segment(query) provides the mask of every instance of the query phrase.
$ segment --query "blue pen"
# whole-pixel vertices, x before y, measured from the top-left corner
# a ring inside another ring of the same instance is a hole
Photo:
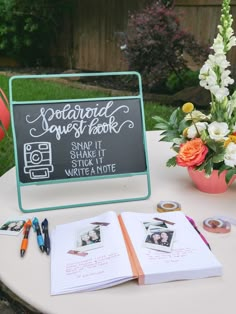
[[[34,230],[36,231],[37,235],[37,240],[39,247],[42,252],[44,252],[44,243],[40,228],[39,222],[37,218],[35,217],[32,222]]]
[[[50,253],[50,240],[48,226],[48,219],[47,221],[46,217],[42,223],[42,230],[44,234],[44,248],[47,255],[51,254]]]

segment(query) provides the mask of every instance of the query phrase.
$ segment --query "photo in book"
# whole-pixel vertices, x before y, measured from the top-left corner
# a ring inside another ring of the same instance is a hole
[[[124,212],[118,215],[114,212],[107,212],[98,216],[56,226],[52,233],[51,278],[51,295],[63,294],[76,292],[89,291],[106,288],[136,279],[139,284],[156,284],[171,281],[213,277],[222,275],[222,266],[182,212],[156,213],[144,213]],[[100,247],[89,248],[90,243],[84,246],[88,248],[83,251],[81,238],[86,232],[99,227],[102,237]],[[159,245],[159,249],[148,248],[145,243],[146,238],[157,231],[166,232],[171,240],[166,246]],[[164,220],[165,224],[156,224],[158,218]],[[171,250],[167,252],[163,251],[163,247],[167,248],[171,245]]]

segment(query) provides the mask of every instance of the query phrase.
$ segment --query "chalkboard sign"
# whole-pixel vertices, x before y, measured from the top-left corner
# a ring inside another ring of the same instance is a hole
[[[42,180],[50,180],[121,174],[126,173],[146,172],[146,165],[142,135],[142,128],[140,116],[140,106],[139,99],[123,99],[121,100],[111,100],[71,102],[26,105],[24,104],[14,106],[14,121],[16,132],[18,162],[19,168],[20,181],[25,183]]]
[[[16,101],[10,99],[12,111],[13,133],[15,140],[15,150],[17,173],[20,186],[31,184],[43,184],[56,183],[62,181],[94,179],[140,174],[147,174],[148,170],[144,133],[144,125],[142,107],[142,100],[140,96],[115,97],[92,99],[84,99],[52,101]],[[12,79],[22,79],[22,77],[14,77]],[[39,76],[25,76],[28,77],[37,77]]]

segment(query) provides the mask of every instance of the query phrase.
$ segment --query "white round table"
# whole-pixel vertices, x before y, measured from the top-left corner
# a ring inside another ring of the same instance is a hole
[[[92,314],[96,313],[107,314],[133,313],[140,314],[150,312],[192,314],[206,313],[213,314],[232,312],[235,307],[234,299],[235,291],[236,273],[235,269],[236,261],[236,226],[232,226],[231,232],[227,234],[214,234],[203,230],[202,225],[203,220],[211,216],[220,215],[228,216],[236,219],[236,182],[223,194],[208,194],[198,191],[193,185],[188,176],[186,169],[179,167],[167,168],[165,164],[167,159],[173,155],[169,144],[158,141],[160,133],[156,131],[147,132],[147,139],[152,191],[151,196],[148,200],[112,204],[46,211],[30,214],[20,212],[18,205],[16,187],[15,169],[13,168],[0,178],[0,216],[1,222],[11,217],[29,217],[37,216],[40,221],[47,217],[51,231],[58,224],[66,223],[98,215],[106,211],[112,210],[118,213],[125,211],[145,212],[149,213],[155,212],[157,203],[162,200],[170,200],[180,202],[183,211],[194,219],[200,230],[206,236],[214,254],[223,266],[223,276],[205,279],[182,281],[146,286],[139,286],[135,280],[115,287],[94,292],[78,293],[56,296],[50,296],[50,256],[41,253],[34,240],[30,239],[28,249],[24,257],[20,258],[20,247],[22,236],[0,236],[1,257],[0,262],[0,280],[16,294],[26,302],[45,314],[58,314],[75,313]]]

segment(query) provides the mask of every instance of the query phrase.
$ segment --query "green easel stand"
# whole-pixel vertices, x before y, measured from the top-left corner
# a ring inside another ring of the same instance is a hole
[[[12,77],[9,82],[11,115],[14,143],[17,189],[20,210],[24,212],[32,212],[111,203],[143,200],[149,198],[151,191],[147,151],[141,78],[138,72],[111,72],[105,73],[45,75],[25,75]],[[47,80],[86,79],[91,77],[101,78],[107,77],[133,79],[137,80],[138,92],[134,94],[113,97],[81,98],[66,99],[57,96],[64,85],[54,81],[55,86],[51,89],[52,98],[45,99],[45,90],[49,84],[38,84]],[[30,99],[26,90],[21,89],[23,80],[27,82],[28,89],[35,90],[37,95],[36,99]]]

